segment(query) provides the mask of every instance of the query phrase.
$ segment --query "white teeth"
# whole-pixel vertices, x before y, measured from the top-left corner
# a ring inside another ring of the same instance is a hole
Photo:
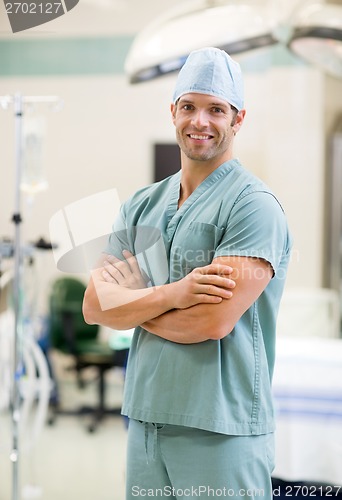
[[[206,136],[202,135],[198,135],[190,134],[190,136],[192,139],[203,140],[209,139],[209,136],[205,135]]]

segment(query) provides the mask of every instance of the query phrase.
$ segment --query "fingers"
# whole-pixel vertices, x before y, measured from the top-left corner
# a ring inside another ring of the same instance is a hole
[[[103,264],[102,277],[106,280],[104,281],[120,284],[120,283],[124,278],[120,271],[113,265],[109,262],[105,260]]]
[[[201,285],[200,284],[198,293],[205,293],[206,295],[215,296],[227,299],[232,297],[233,294],[231,290],[210,284],[208,285]]]
[[[101,274],[105,281],[113,283],[117,283],[117,281],[113,278],[111,274],[105,270],[103,270]]]
[[[224,299],[230,299],[233,295],[232,291],[235,286],[235,281],[229,278],[233,270],[231,267],[227,266],[213,264],[208,266],[197,268],[187,275],[186,279],[189,279],[191,292],[197,295],[197,299],[202,302],[202,296],[211,297],[205,299],[204,302],[209,303],[218,303]]]
[[[233,273],[233,268],[229,266],[221,264],[209,264],[209,265],[201,267],[195,269],[195,271],[197,271],[204,275],[212,275],[225,276],[229,275]]]
[[[203,294],[198,294],[198,303],[202,303],[213,304],[222,302],[223,299],[221,297],[213,295]]]
[[[199,284],[204,284],[213,285],[217,287],[228,289],[233,289],[236,284],[234,280],[229,277],[229,276],[233,270],[230,266],[223,266],[211,265],[200,268],[196,268],[187,276],[191,279],[193,279]],[[220,274],[212,273],[219,268]]]
[[[124,257],[130,268],[131,272],[135,273],[136,274],[140,273],[140,269],[136,258],[132,253],[127,250],[125,250],[122,252]]]
[[[106,281],[116,282],[116,283],[120,284],[123,279],[129,274],[129,266],[125,262],[118,259],[112,256],[107,256],[107,260],[103,261],[103,270],[102,275]]]
[[[119,284],[125,279],[129,278],[131,274],[139,273],[139,267],[135,258],[129,251],[125,250],[124,249],[123,254],[126,260],[121,260],[116,257],[112,255],[107,255],[106,259],[103,263],[103,267],[107,274],[103,273],[104,274],[110,279],[110,275]]]
[[[201,275],[198,279],[198,283],[205,284],[209,284],[229,289],[233,289],[236,285],[235,281],[229,278],[227,278],[215,275]]]
[[[106,258],[103,263],[103,267],[101,275],[104,280],[108,282],[115,283],[119,285],[134,289],[139,288],[145,288],[149,280],[145,273],[140,270],[138,262],[134,255],[127,250],[122,251],[124,259],[123,261],[112,255],[106,255]]]

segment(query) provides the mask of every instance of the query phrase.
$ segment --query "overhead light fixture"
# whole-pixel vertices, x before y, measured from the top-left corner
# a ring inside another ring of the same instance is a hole
[[[136,36],[126,60],[125,69],[131,83],[143,82],[178,71],[183,65],[189,53],[193,50],[207,46],[215,46],[227,51],[231,55],[238,55],[261,48],[266,48],[278,43],[282,44],[304,60],[319,67],[329,74],[342,78],[342,5],[328,4],[314,0],[310,3],[304,1],[305,6],[297,9],[297,13],[285,21],[280,19],[270,22],[270,15],[266,6],[255,2],[252,6],[250,0],[237,1],[230,0],[192,0],[170,10],[153,22]]]
[[[303,59],[319,67],[329,74],[342,78],[342,6],[333,4],[318,4],[316,3],[301,10],[293,21],[293,31],[288,43],[288,48]]]
[[[267,21],[266,15],[261,6],[257,8],[246,2],[242,2],[230,4],[223,3],[218,0],[196,0],[171,10],[151,24],[139,34],[134,41],[126,61],[125,69],[132,84],[148,80],[177,71],[182,67],[189,53],[193,50],[207,46],[215,46],[227,51],[230,55],[237,54],[278,43]]]

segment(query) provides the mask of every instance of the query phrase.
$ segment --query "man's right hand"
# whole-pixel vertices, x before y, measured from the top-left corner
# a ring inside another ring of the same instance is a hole
[[[184,309],[201,303],[212,304],[220,303],[224,299],[229,299],[233,295],[232,290],[235,286],[235,281],[228,277],[234,272],[232,267],[216,264],[211,264],[207,266],[196,268],[181,280],[166,285],[165,293],[166,292],[175,309]]]

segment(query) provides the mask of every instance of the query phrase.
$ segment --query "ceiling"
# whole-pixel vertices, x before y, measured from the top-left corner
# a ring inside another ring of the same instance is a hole
[[[136,33],[158,15],[169,8],[169,3],[165,0],[79,0],[78,4],[66,14],[48,23],[13,35],[3,2],[0,2],[0,37],[15,37],[64,36],[108,36],[129,34],[131,35]],[[173,4],[181,3],[183,0],[172,0]]]
[[[12,33],[3,2],[0,2],[0,37],[16,37],[20,38],[27,37],[58,36],[101,36],[130,35],[135,34],[160,15],[179,4],[183,5],[185,0],[172,0],[172,4],[165,0],[79,0],[78,4],[65,15],[46,24],[14,34]],[[270,8],[270,12],[280,18],[285,18],[290,15],[294,8],[298,5],[305,4],[306,0],[248,0],[252,4],[256,6],[267,4]],[[241,0],[230,0],[230,3],[242,4]],[[340,2],[342,0],[331,0]],[[215,0],[219,2],[224,0]]]

